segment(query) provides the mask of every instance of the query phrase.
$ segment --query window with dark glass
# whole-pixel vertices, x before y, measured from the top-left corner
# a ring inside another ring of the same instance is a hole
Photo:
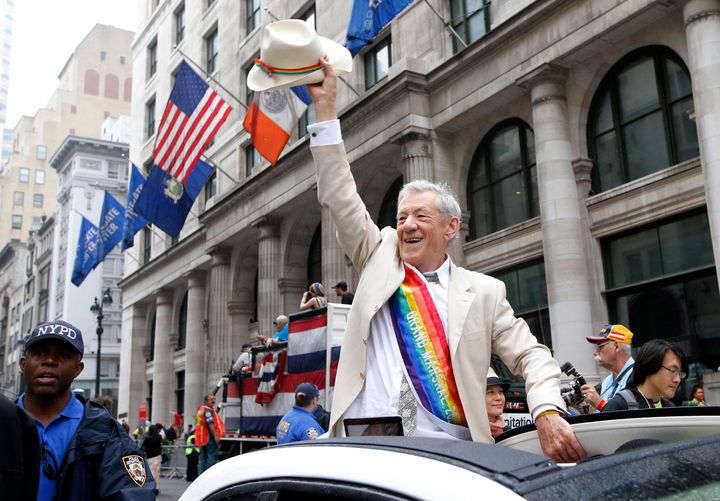
[[[530,127],[519,119],[512,119],[500,123],[487,134],[476,151],[472,160],[467,185],[467,200],[471,212],[470,223],[470,239],[477,238],[521,222],[539,215],[539,207],[536,164],[534,146],[534,136]]]
[[[154,312],[153,315],[150,328],[149,353],[149,357],[148,361],[153,361],[154,359],[155,338],[156,334],[156,312]]]
[[[21,229],[22,227],[22,215],[12,215],[11,223],[12,227],[12,229]]]
[[[694,108],[691,84],[689,73],[681,59],[672,51],[663,47],[647,47],[630,53],[616,64],[603,79],[593,99],[588,122],[588,144],[590,155],[596,164],[593,170],[593,187],[595,192],[602,192],[699,155],[696,127],[690,117]]]
[[[24,183],[29,183],[30,175],[30,169],[24,167],[20,167],[19,170],[19,182]]]
[[[182,300],[180,307],[178,319],[178,340],[177,349],[180,350],[186,348],[187,324],[188,296],[188,293],[186,292]]]
[[[146,103],[146,115],[147,131],[146,138],[150,138],[154,135],[155,131],[155,97],[152,97],[151,100]]]
[[[218,33],[217,27],[205,37],[206,61],[206,71],[210,74],[214,73],[217,69],[217,62],[219,46]]]
[[[146,226],[143,230],[143,265],[149,262],[151,258],[152,231],[150,227]]]
[[[251,33],[254,29],[260,25],[260,14],[261,0],[245,0],[246,14],[246,32],[247,34]]]
[[[147,49],[147,77],[148,79],[156,73],[157,69],[157,39],[154,39],[150,44]]]
[[[25,193],[23,192],[18,191],[14,192],[14,204],[12,205],[22,207],[24,204],[24,197]]]
[[[185,5],[181,4],[179,8],[175,12],[174,16],[175,20],[175,44],[178,45],[182,42],[184,38],[185,24]]]
[[[252,168],[260,163],[261,159],[259,154],[252,144],[245,148],[246,169],[245,171],[246,179],[252,176]]]
[[[44,196],[45,195],[37,193],[33,194],[33,207],[38,208],[42,208],[44,203]]]
[[[205,200],[206,202],[214,196],[217,192],[217,172],[213,172],[206,183],[204,187],[205,193]]]
[[[178,371],[176,374],[176,388],[175,392],[176,400],[176,411],[182,414],[184,407],[184,403],[185,371]]]
[[[454,30],[464,41],[468,45],[481,38],[489,31],[491,23],[491,0],[451,0],[451,25]],[[463,47],[453,35],[453,45],[455,53],[463,48]]]
[[[322,282],[322,231],[321,224],[318,225],[312,237],[309,248],[307,260],[307,280],[309,285],[315,282]]]
[[[377,221],[378,227],[381,229],[388,226],[396,228],[398,203],[398,196],[403,184],[403,177],[399,176],[392,184],[386,193],[381,204]]]
[[[389,68],[392,64],[391,55],[391,38],[388,36],[365,53],[364,58],[365,80],[365,84],[366,90],[370,88],[388,75]]]
[[[634,334],[633,345],[638,347],[650,339],[661,338],[680,345],[691,362],[691,377],[695,377],[692,371],[714,370],[720,363],[720,301],[707,213],[703,210],[648,225],[602,241],[608,310],[613,321],[628,326]]]

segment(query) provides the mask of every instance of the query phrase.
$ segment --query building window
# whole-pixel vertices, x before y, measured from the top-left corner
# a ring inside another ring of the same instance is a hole
[[[125,63],[125,56],[120,56],[119,59],[121,65],[124,65]]]
[[[307,279],[308,285],[313,283],[322,281],[322,231],[321,224],[318,225],[311,239],[307,260]]]
[[[187,322],[188,298],[188,293],[186,292],[182,300],[180,307],[178,321],[178,342],[177,349],[180,350],[186,348]]]
[[[44,145],[38,145],[37,148],[36,154],[36,158],[39,160],[46,160],[47,156],[47,147]]]
[[[22,207],[24,204],[24,192],[15,191],[14,194],[14,206],[17,206]]]
[[[85,73],[84,78],[84,93],[90,95],[99,95],[99,87],[100,77],[98,72],[89,68]]]
[[[207,0],[207,7],[210,8],[215,2],[215,0]]]
[[[261,0],[245,0],[246,12],[246,24],[247,34],[250,34],[254,29],[260,25],[260,14]]]
[[[607,288],[605,292],[610,318],[629,327],[634,333],[633,346],[640,346],[649,339],[662,338],[680,345],[687,355],[690,363],[692,377],[694,371],[714,370],[720,363],[720,299],[707,215],[705,211],[684,215],[652,224],[602,241],[605,276]]]
[[[22,215],[12,215],[12,229],[22,229]]]
[[[150,336],[150,344],[149,357],[150,355],[149,361],[154,361],[154,353],[156,333],[156,324],[157,314],[156,310],[153,314],[151,323]]]
[[[156,73],[157,69],[157,39],[154,39],[149,45],[147,49],[147,79],[149,79]]]
[[[588,122],[588,144],[591,158],[596,162],[593,171],[593,187],[595,192],[601,192],[689,159],[699,155],[696,127],[689,116],[694,108],[690,76],[688,71],[681,59],[669,49],[655,46],[643,48],[629,54],[618,62],[604,78],[593,99]]]
[[[245,174],[247,178],[251,177],[253,168],[261,162],[259,152],[251,145],[245,148],[246,168]]]
[[[19,170],[19,182],[24,183],[29,183],[30,175],[30,169],[22,167],[20,167]]]
[[[151,258],[152,231],[150,226],[146,226],[143,230],[143,264],[147,264]]]
[[[487,134],[476,151],[472,160],[467,185],[467,199],[471,213],[469,233],[472,240],[521,222],[538,215],[539,209],[536,162],[535,157],[533,132],[527,124],[518,119],[513,119],[499,123]]]
[[[184,38],[185,22],[185,7],[182,3],[179,8],[175,12],[175,44],[178,45],[181,43]]]
[[[100,60],[103,61],[105,60],[107,55],[105,51],[101,51],[100,54]]]
[[[204,187],[205,195],[205,200],[206,202],[216,195],[217,191],[217,172],[213,172],[206,183]]]
[[[217,68],[217,61],[219,45],[218,40],[218,31],[216,27],[212,32],[205,37],[206,55],[206,69],[207,73],[211,74],[215,72]]]
[[[153,96],[146,104],[146,115],[147,131],[146,138],[151,138],[155,133],[155,97]]]
[[[394,228],[396,227],[398,203],[398,196],[403,184],[403,177],[401,174],[393,183],[387,191],[382,201],[378,215],[377,222],[379,227],[382,228],[389,226]]]
[[[391,58],[391,38],[388,36],[368,51],[364,57],[365,81],[366,90],[370,88],[388,75],[389,68],[392,63]]]
[[[104,97],[112,99],[119,99],[119,79],[117,75],[110,73],[105,76],[105,80]],[[105,119],[111,114],[106,111],[105,114]]]
[[[182,413],[184,408],[184,397],[185,375],[185,371],[178,371],[176,374],[176,412]],[[186,423],[188,420],[186,417]]]
[[[491,23],[491,0],[454,0],[451,2],[451,21],[452,27],[455,31],[468,45],[479,39],[489,31]],[[455,53],[463,48],[463,47],[453,35],[453,45]]]
[[[35,184],[38,185],[44,185],[45,183],[45,171],[43,170],[36,170],[35,173]]]
[[[42,208],[44,203],[44,195],[42,194],[37,193],[33,194],[33,207],[38,208]]]

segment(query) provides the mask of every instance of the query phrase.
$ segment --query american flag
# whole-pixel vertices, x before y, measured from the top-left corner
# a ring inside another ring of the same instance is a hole
[[[232,109],[198,74],[193,71],[187,63],[183,61],[177,74],[175,84],[163,114],[158,130],[154,152],[154,164],[179,181],[184,184],[210,142],[229,115]]]

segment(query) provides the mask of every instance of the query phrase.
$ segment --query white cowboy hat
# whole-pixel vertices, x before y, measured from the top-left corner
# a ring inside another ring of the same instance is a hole
[[[352,72],[352,56],[345,47],[327,38],[318,35],[310,24],[302,20],[293,19],[274,22],[264,27],[260,57],[248,73],[247,84],[251,90],[260,91],[323,81],[324,75],[318,61],[324,56],[337,75]]]

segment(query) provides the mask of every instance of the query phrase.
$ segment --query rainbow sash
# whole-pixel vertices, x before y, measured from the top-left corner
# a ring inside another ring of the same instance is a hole
[[[404,361],[409,379],[422,406],[428,411],[443,421],[457,425],[468,426],[457,388],[451,363],[450,353],[441,319],[425,282],[415,271],[405,265],[405,279],[389,301],[394,329],[402,357]]]

